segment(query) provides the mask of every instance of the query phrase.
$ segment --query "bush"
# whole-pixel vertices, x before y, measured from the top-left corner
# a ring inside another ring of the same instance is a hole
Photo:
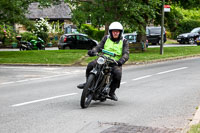
[[[185,19],[181,21],[178,26],[176,31],[177,35],[182,33],[186,33],[191,31],[193,29],[197,27],[200,27],[200,20]]]
[[[168,31],[166,31],[166,37],[168,38],[172,38],[172,33]]]
[[[14,30],[13,26],[6,24],[0,24],[0,40],[2,43],[1,47],[6,47],[10,45],[11,43],[16,41],[15,35],[16,37],[16,32]]]
[[[171,37],[170,38],[176,39],[177,36],[182,33],[186,33],[191,31],[193,29],[197,27],[200,27],[200,10],[196,9],[184,9],[176,5],[172,5],[171,7],[171,11],[168,13],[166,13],[165,18],[166,27],[169,29],[171,33]]]
[[[88,35],[90,37],[98,41],[100,41],[104,35],[104,32],[106,31],[102,30],[98,30],[94,28],[90,25],[86,24],[83,24],[80,29],[80,33],[81,32]]]
[[[20,34],[22,37],[22,39],[20,40],[26,41],[37,40],[37,36],[32,33],[28,32],[25,32]]]
[[[40,31],[42,32],[38,32],[37,35],[39,37],[43,40],[44,40],[45,43],[47,43],[48,39],[48,33],[46,32]]]

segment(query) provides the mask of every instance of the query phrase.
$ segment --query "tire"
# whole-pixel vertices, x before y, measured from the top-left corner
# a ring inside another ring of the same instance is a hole
[[[70,47],[68,46],[64,46],[63,49],[70,49]]]
[[[93,92],[89,91],[89,87],[90,88],[94,87],[95,83],[95,75],[91,74],[90,74],[87,81],[82,93],[81,98],[80,104],[82,108],[87,108],[91,102],[93,98]]]
[[[190,38],[189,40],[189,44],[192,44],[190,45],[194,44],[194,38]]]
[[[20,47],[20,51],[23,51],[27,49],[23,47]]]

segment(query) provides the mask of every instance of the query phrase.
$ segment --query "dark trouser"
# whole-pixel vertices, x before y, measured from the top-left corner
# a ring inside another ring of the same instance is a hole
[[[111,93],[115,91],[117,87],[118,89],[120,86],[121,79],[122,75],[122,66],[115,66],[112,68],[113,80],[110,87],[111,89]],[[86,72],[86,79],[89,75],[90,71],[94,68],[96,64],[96,60],[95,60],[91,62],[90,62],[87,67]]]

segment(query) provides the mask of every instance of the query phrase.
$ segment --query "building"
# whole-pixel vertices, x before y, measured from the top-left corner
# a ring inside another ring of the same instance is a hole
[[[52,5],[51,7],[45,8],[41,8],[39,7],[39,3],[34,3],[30,4],[29,9],[29,14],[26,14],[26,17],[33,21],[37,20],[41,18],[48,18],[48,19],[50,23],[54,21],[57,22],[59,19],[59,22],[64,23],[63,28],[63,29],[68,26],[72,24],[71,19],[71,10],[67,3],[62,2],[61,4],[57,5]],[[19,32],[23,32],[26,31],[25,27],[22,25],[18,25],[17,23],[16,28]]]

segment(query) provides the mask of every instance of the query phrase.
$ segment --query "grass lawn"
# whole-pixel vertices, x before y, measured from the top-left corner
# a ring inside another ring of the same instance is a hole
[[[165,44],[180,44],[176,41],[178,40],[174,40],[167,38],[167,42],[166,40]]]
[[[187,133],[200,133],[200,124],[196,124],[198,125],[193,125]]]
[[[130,57],[128,63],[141,62],[145,62],[154,60],[169,59],[178,57],[191,56],[196,55],[200,55],[200,47],[196,46],[192,46],[188,47],[165,47],[164,50],[164,54],[162,55],[160,55],[160,48],[148,48],[146,52],[142,53],[134,53],[130,54]]]
[[[87,52],[87,50],[39,50],[41,51],[35,50],[31,50],[33,51],[1,51],[0,54],[0,63],[3,64],[7,64],[11,63],[14,64],[70,64],[68,65],[72,64],[76,63],[76,62],[81,60],[81,58],[85,56]]]
[[[0,51],[0,64],[58,64],[65,65],[80,64],[85,65],[89,62],[95,59],[97,57],[88,57],[87,54],[87,50],[72,50],[68,49],[70,50],[44,50],[20,51]],[[129,64],[134,64],[137,62],[145,62],[149,61],[165,59],[188,56],[200,55],[200,47],[196,46],[192,46],[188,47],[165,47],[164,50],[164,54],[160,56],[160,48],[148,48],[147,51],[143,52],[134,53],[130,53],[130,57],[128,62],[126,63]]]

